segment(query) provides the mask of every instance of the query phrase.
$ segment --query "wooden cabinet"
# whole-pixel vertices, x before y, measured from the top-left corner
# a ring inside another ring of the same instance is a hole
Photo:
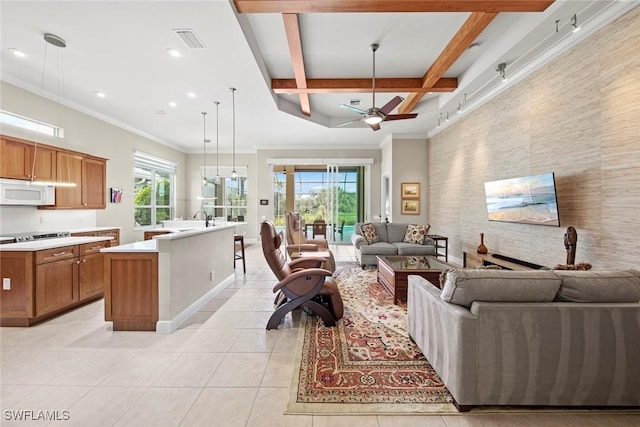
[[[128,330],[155,331],[159,315],[158,278],[158,253],[107,253],[105,260],[105,320],[113,322],[113,331]]]
[[[75,183],[76,187],[56,187],[56,204],[51,206],[39,206],[38,209],[106,209],[106,159],[86,154],[54,147],[4,135],[0,135],[0,177],[4,178],[28,180],[34,179],[67,183],[71,182]]]
[[[172,232],[169,231],[145,231],[144,234],[144,240],[150,240],[154,237],[152,236],[167,234]]]
[[[111,237],[113,238],[110,242],[109,246],[111,247],[120,245],[120,230],[118,229],[110,229],[108,230],[102,230],[97,232],[97,236],[106,237]]]
[[[103,296],[104,292],[104,255],[100,253],[101,248],[109,247],[109,241],[103,241],[80,245],[80,255],[78,265],[78,278],[79,300],[82,301],[90,298]]]
[[[109,245],[107,245],[111,247],[120,245],[120,230],[116,228],[114,229],[109,229],[96,231],[80,232],[72,232],[70,236],[91,236],[108,237],[112,237],[112,240],[109,241]]]
[[[22,252],[0,251],[0,276],[10,279],[11,289],[2,291],[0,302],[0,326],[27,326],[75,307],[86,302],[102,297],[104,293],[104,255],[99,251],[109,245],[109,241],[99,241],[83,244],[66,246],[31,252]]]
[[[58,180],[65,182],[72,182],[76,183],[76,187],[56,187],[56,202],[54,206],[42,206],[41,209],[102,209],[106,208],[106,160],[86,156],[74,153],[58,152],[57,159]]]
[[[56,179],[57,166],[57,162],[56,150],[51,149],[46,146],[23,140],[6,136],[0,136],[0,177],[5,178],[27,180],[35,180],[52,181]]]

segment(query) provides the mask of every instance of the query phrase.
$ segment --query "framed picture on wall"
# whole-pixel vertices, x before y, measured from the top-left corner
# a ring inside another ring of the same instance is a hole
[[[420,199],[420,183],[401,183],[401,199]]]
[[[418,200],[409,200],[403,199],[402,202],[402,206],[401,213],[404,214],[413,214],[418,215],[420,210],[420,201]]]

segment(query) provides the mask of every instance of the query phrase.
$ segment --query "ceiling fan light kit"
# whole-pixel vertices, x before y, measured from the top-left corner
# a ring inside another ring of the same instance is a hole
[[[398,120],[409,119],[417,117],[416,113],[407,114],[389,114],[404,100],[399,95],[395,97],[380,108],[375,107],[376,76],[375,73],[375,54],[379,47],[379,44],[373,42],[369,47],[372,52],[372,107],[365,111],[350,104],[342,104],[341,107],[349,110],[361,115],[360,119],[353,120],[337,125],[340,127],[348,125],[355,122],[362,121],[368,125],[374,131],[380,130],[380,123],[389,120]]]

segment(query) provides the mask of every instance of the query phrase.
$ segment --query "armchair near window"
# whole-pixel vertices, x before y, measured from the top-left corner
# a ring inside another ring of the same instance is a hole
[[[286,212],[285,218],[286,220],[286,232],[287,246],[286,250],[290,257],[295,256],[292,254],[299,252],[314,252],[319,251],[328,252],[330,256],[325,267],[333,273],[335,270],[335,261],[332,253],[329,249],[329,245],[327,239],[307,239],[305,235],[305,227],[304,220],[300,219],[299,213]]]
[[[336,283],[331,276],[332,272],[317,267],[325,260],[317,257],[301,258],[287,264],[285,255],[280,248],[283,238],[281,232],[277,233],[272,221],[264,221],[261,226],[261,238],[263,253],[268,264],[280,282],[273,289],[274,293],[280,292],[283,297],[267,324],[267,329],[276,329],[286,314],[296,308],[303,306],[311,310],[321,317],[326,326],[336,326],[336,321],[343,317],[343,303]]]

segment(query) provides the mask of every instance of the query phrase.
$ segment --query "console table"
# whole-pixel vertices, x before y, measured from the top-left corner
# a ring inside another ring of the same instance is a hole
[[[440,257],[445,257],[445,263],[448,262],[448,237],[435,234],[426,236],[434,240],[435,244],[436,252],[433,256],[437,258]],[[444,249],[444,253],[440,252],[440,249]]]
[[[495,265],[493,266],[498,266],[504,269],[513,270],[547,269],[547,267],[521,260],[497,254],[479,254],[476,252],[469,252],[463,251],[463,267],[468,268],[474,268]]]

